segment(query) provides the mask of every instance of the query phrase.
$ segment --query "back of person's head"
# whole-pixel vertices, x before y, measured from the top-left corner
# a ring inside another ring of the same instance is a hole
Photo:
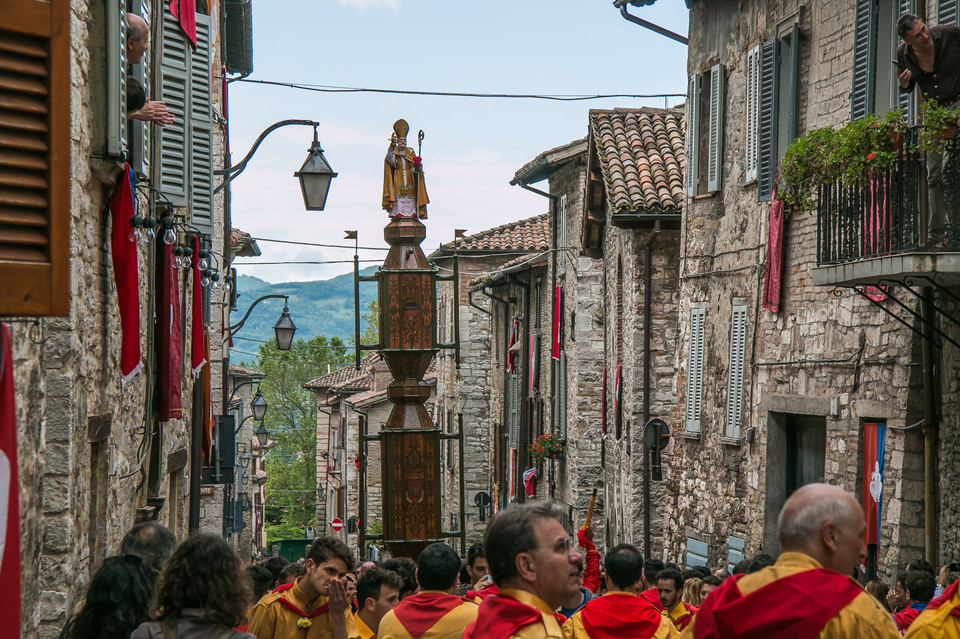
[[[702,580],[699,576],[695,576],[685,580],[682,598],[683,601],[694,606],[698,606],[701,604],[700,589]]]
[[[482,542],[476,542],[469,547],[467,553],[467,564],[472,568],[478,558],[484,558],[485,556]]]
[[[933,597],[935,591],[936,585],[934,577],[925,571],[914,570],[907,573],[906,580],[904,587],[913,601],[925,603],[929,602]]]
[[[290,563],[286,558],[278,556],[276,557],[271,557],[260,564],[261,566],[270,571],[273,576],[273,580],[274,584],[278,584],[282,570]]]
[[[716,587],[722,585],[723,580],[716,576],[712,574],[702,578],[700,582],[701,586],[705,584]]]
[[[942,585],[947,588],[960,578],[960,563],[956,562],[952,562],[943,566],[944,579]]]
[[[272,588],[275,581],[271,572],[262,566],[256,565],[247,566],[246,570],[252,581],[254,600],[257,601]]]
[[[380,567],[387,570],[392,571],[400,576],[403,582],[401,590],[400,588],[401,599],[410,594],[416,592],[418,586],[416,574],[417,564],[412,559],[405,557],[394,557],[381,563]],[[366,572],[365,570],[361,575],[361,578]]]
[[[128,76],[126,80],[126,109],[128,113],[140,110],[146,104],[146,95],[142,83],[136,78],[132,76]]]
[[[108,557],[94,575],[88,587],[84,604],[71,625],[69,639],[127,639],[132,631],[143,622],[149,620],[154,580],[153,569],[144,559],[136,555]]]
[[[561,513],[559,506],[552,502],[544,501],[536,501],[511,505],[495,514],[488,525],[483,542],[483,546],[489,570],[494,582],[503,588],[503,583],[517,575],[516,557],[520,554],[537,548],[536,526],[539,522],[549,519],[559,520]]]
[[[674,584],[674,588],[678,591],[682,591],[685,583],[685,581],[680,571],[672,567],[666,567],[656,575],[657,582],[664,580],[672,580]]]
[[[763,569],[776,563],[776,559],[769,554],[761,553],[750,561],[747,567],[747,573],[753,573]]]
[[[158,573],[162,570],[165,562],[170,557],[177,545],[176,536],[167,528],[156,521],[150,520],[135,524],[122,539],[119,552],[120,555],[136,555],[142,557]]]
[[[747,574],[749,570],[751,564],[753,560],[750,558],[745,558],[734,566],[732,570],[732,574]]]
[[[840,487],[823,483],[812,483],[801,486],[787,499],[778,517],[778,535],[781,551],[802,553],[815,559],[825,568],[849,575],[860,561],[859,550],[862,544],[855,541],[861,538],[864,521],[862,508],[854,498]],[[836,536],[838,542],[829,544],[825,540]]]
[[[923,559],[918,559],[910,562],[907,566],[907,572],[916,571],[922,571],[928,573],[932,576],[936,575],[933,565]]]
[[[460,568],[461,562],[458,553],[448,545],[443,543],[434,543],[422,551],[417,561],[417,567],[416,578],[421,590],[434,590],[445,591],[455,586]]]
[[[221,537],[211,534],[196,534],[183,542],[170,557],[161,575],[157,586],[155,616],[159,620],[178,619],[185,608],[204,608],[207,617],[230,627],[238,626],[243,622],[247,609],[253,602],[252,582],[236,552]]]
[[[622,543],[609,550],[604,559],[604,567],[606,575],[617,589],[623,591],[632,591],[634,584],[641,579],[644,566],[643,556],[637,548],[630,544]]]
[[[705,566],[695,566],[691,569],[696,572],[698,577],[702,579],[703,578],[709,576],[713,574],[711,570]]]
[[[700,576],[700,572],[692,568],[686,568],[681,571],[682,576],[683,576],[685,581],[689,581],[690,579],[699,578]]]
[[[401,576],[391,570],[380,567],[373,567],[362,571],[361,575],[357,581],[357,591],[356,596],[358,607],[363,608],[367,599],[372,598],[376,601],[380,599],[382,586],[386,585],[395,589],[401,593],[404,586],[404,582]]]
[[[281,571],[277,583],[280,585],[291,583],[295,581],[300,577],[304,576],[306,572],[306,569],[304,565],[299,563],[288,563]]]
[[[656,587],[656,582],[657,574],[665,568],[664,562],[658,559],[650,558],[643,562],[643,578],[654,587]]]
[[[344,542],[338,538],[327,536],[321,536],[316,539],[308,549],[306,556],[308,560],[312,560],[317,567],[326,561],[333,559],[341,559],[346,565],[346,572],[351,572],[354,568],[354,561],[353,556]]]
[[[886,595],[889,591],[888,585],[879,580],[875,579],[867,582],[863,589],[880,603],[885,606]]]
[[[459,574],[459,580],[462,584],[471,585],[471,579],[470,575],[468,571],[468,564],[466,560],[462,560],[461,567]]]

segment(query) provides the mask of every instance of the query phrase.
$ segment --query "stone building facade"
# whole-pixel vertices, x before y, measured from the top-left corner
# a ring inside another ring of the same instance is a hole
[[[956,349],[945,341],[934,353],[936,417],[923,415],[923,338],[885,313],[898,310],[890,298],[906,298],[913,309],[921,305],[904,290],[903,272],[887,271],[888,288],[873,302],[851,286],[878,284],[878,280],[843,278],[817,254],[822,235],[816,211],[788,211],[780,233],[770,214],[777,162],[792,137],[823,126],[837,127],[869,110],[881,113],[896,103],[888,55],[897,40],[892,28],[899,14],[896,4],[867,1],[847,4],[782,2],[692,2],[690,13],[688,132],[686,199],[680,241],[680,293],[676,393],[679,397],[670,422],[676,424],[665,470],[667,506],[663,530],[667,556],[672,560],[720,565],[760,552],[777,554],[776,516],[788,494],[804,483],[827,480],[862,498],[873,469],[864,470],[864,433],[880,423],[886,431],[879,558],[881,572],[894,575],[909,559],[924,555],[924,431],[930,432],[941,466],[927,479],[939,477],[937,527],[955,523],[954,497],[945,488],[952,480],[956,451]],[[944,532],[926,555],[934,565],[949,557],[956,538]],[[949,313],[949,285],[957,270],[942,262],[942,273],[938,307]],[[770,274],[771,238],[782,237],[782,283]],[[871,267],[888,270],[890,258],[880,257]],[[876,50],[858,45],[864,37],[877,41]],[[918,10],[933,18],[937,8],[929,3]],[[778,74],[765,62],[776,59]]]
[[[17,30],[30,34],[31,47],[13,47],[21,59],[17,68],[29,75],[39,64],[49,71],[30,86],[44,85],[44,95],[32,93],[50,115],[42,128],[23,128],[13,149],[29,141],[25,172],[41,162],[50,169],[45,180],[21,179],[21,199],[0,201],[0,216],[15,232],[0,244],[0,315],[10,328],[18,450],[21,583],[20,637],[56,637],[84,594],[87,583],[104,558],[117,552],[121,537],[133,523],[156,518],[181,538],[199,525],[199,490],[191,490],[192,433],[201,405],[193,400],[189,345],[184,352],[180,416],[161,421],[154,390],[162,359],[157,320],[161,281],[178,278],[184,334],[190,336],[193,287],[188,271],[162,269],[163,229],[158,223],[155,240],[135,243],[136,259],[125,263],[138,272],[139,325],[127,329],[139,338],[142,369],[124,384],[120,370],[121,330],[111,235],[114,227],[106,203],[124,174],[124,159],[131,164],[139,184],[154,187],[134,189],[137,214],[158,220],[173,215],[178,243],[189,246],[198,229],[207,248],[224,255],[224,197],[213,194],[212,170],[223,166],[223,118],[215,122],[214,113],[224,113],[220,55],[222,3],[213,0],[197,17],[199,44],[194,53],[163,2],[93,3],[83,0],[57,0],[47,3],[16,2],[5,8],[19,20],[6,21],[0,39],[24,43]],[[128,75],[142,77],[147,96],[164,101],[180,123],[154,136],[149,123],[126,119],[124,82]],[[211,325],[210,414],[222,413],[221,312],[219,293],[205,289],[199,297],[205,324]],[[143,63],[129,67],[118,52],[126,50],[124,8],[142,14],[149,21],[151,48]],[[190,52],[178,58],[198,74],[189,92],[178,101],[169,82],[173,50]],[[30,281],[33,290],[27,298],[16,293],[14,283]],[[25,204],[36,208],[29,219],[11,213]],[[222,280],[225,263],[217,259],[213,268]],[[4,90],[17,92],[27,85],[18,80]],[[21,223],[37,230],[23,235]]]

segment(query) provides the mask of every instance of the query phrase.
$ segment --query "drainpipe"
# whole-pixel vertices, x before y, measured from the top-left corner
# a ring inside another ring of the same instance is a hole
[[[921,287],[921,313],[924,320],[922,343],[922,394],[924,418],[922,429],[924,440],[924,507],[925,553],[926,560],[932,564],[936,564],[937,544],[936,513],[937,480],[936,467],[936,449],[938,422],[934,367],[934,357],[935,353],[932,342],[933,337],[931,326],[935,319],[932,301],[932,289],[928,287]]]
[[[472,299],[473,290],[468,290],[468,305],[478,310],[484,314],[492,317],[492,312],[487,310],[475,303]]]
[[[643,403],[642,410],[644,427],[650,419],[651,367],[650,363],[651,349],[651,310],[652,296],[651,292],[652,272],[652,256],[651,245],[661,230],[660,221],[656,219],[654,227],[643,241],[644,257],[643,361]],[[644,556],[651,557],[651,520],[650,511],[651,505],[650,450],[644,445],[640,445],[643,452],[643,491],[644,513]]]
[[[652,23],[630,14],[627,9],[628,0],[617,0],[613,6],[619,6],[621,16],[628,21],[648,29],[656,33],[685,45],[688,45],[688,38],[678,34]]]

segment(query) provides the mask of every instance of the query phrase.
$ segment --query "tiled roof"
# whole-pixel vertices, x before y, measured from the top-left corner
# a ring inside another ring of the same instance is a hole
[[[238,364],[229,364],[229,375],[235,377],[250,378],[261,379],[266,377],[266,374],[256,369]]]
[[[492,285],[504,277],[507,273],[523,269],[518,267],[534,267],[546,265],[546,254],[541,252],[537,254],[520,256],[505,263],[492,272],[486,273],[468,282],[468,286],[472,289],[485,285]]]
[[[549,245],[549,214],[545,213],[540,215],[518,221],[505,224],[467,236],[460,240],[457,246],[457,252],[482,251],[523,251],[530,252],[546,250]],[[453,248],[453,242],[440,246],[442,247],[429,257],[433,258],[438,255],[449,254]]]
[[[335,390],[363,390],[364,379],[366,383],[366,388],[369,388],[369,377],[368,370],[379,357],[376,353],[367,355],[360,360],[360,371],[356,369],[353,364],[337,369],[320,377],[305,383],[303,387],[310,390],[326,389]]]
[[[587,142],[586,137],[538,154],[536,158],[519,169],[510,183],[511,185],[524,184],[529,185],[543,180],[549,177],[552,173],[575,157],[585,153],[587,148]]]
[[[680,212],[684,197],[683,180],[685,163],[684,150],[684,125],[682,109],[640,108],[636,109],[590,110],[590,121],[609,201],[615,210],[635,212]]]

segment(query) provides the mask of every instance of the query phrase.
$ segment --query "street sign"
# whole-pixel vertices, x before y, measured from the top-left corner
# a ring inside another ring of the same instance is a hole
[[[654,418],[650,420],[645,424],[643,433],[644,443],[650,451],[651,459],[651,478],[655,481],[661,481],[662,477],[661,450],[667,446],[670,438],[670,430],[668,425],[663,420]]]
[[[307,526],[305,532],[305,538],[308,540],[314,540],[315,538],[315,530],[313,526]]]
[[[344,522],[339,518],[335,518],[330,522],[332,527],[333,531],[338,532],[342,530],[344,526]]]

